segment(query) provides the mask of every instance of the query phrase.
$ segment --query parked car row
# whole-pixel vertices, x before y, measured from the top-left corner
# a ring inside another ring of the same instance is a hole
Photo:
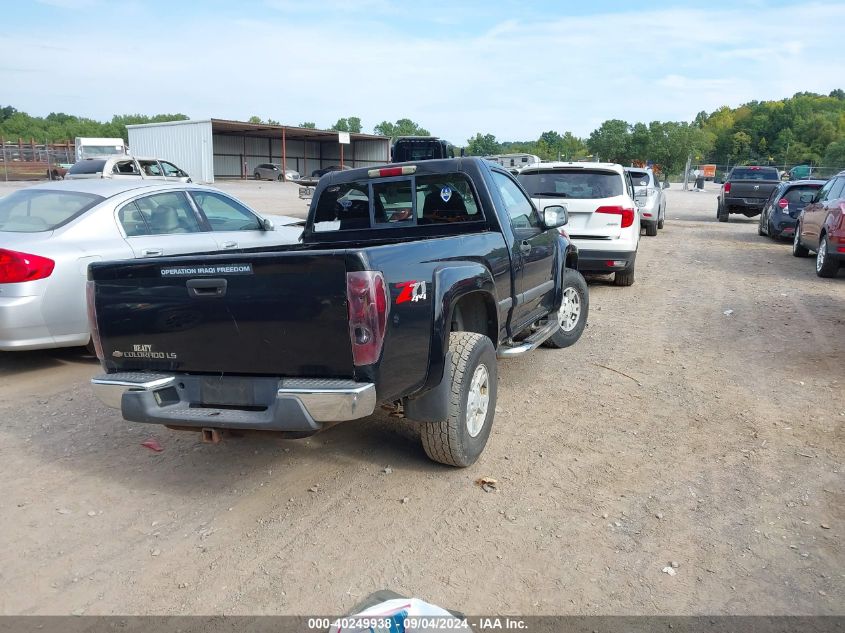
[[[121,155],[119,156],[102,156],[82,159],[73,164],[64,175],[64,179],[68,180],[91,179],[130,179],[157,180],[190,183],[192,179],[186,172],[170,162],[155,158]]]
[[[85,284],[88,264],[97,261],[152,258],[189,253],[226,251],[297,243],[302,230],[300,220],[286,216],[262,216],[237,199],[214,188],[180,183],[170,183],[136,179],[83,179],[35,185],[0,198],[0,351],[10,351],[86,345],[91,338],[85,306]]]
[[[792,239],[792,254],[797,257],[808,257],[812,251],[816,254],[816,271],[819,277],[834,277],[845,264],[845,170],[829,180],[808,180],[780,181],[777,177],[777,168],[750,166],[733,168],[721,188],[717,203],[717,220],[727,222],[729,213],[739,212],[750,218],[759,215],[758,234],[774,239],[787,238]]]

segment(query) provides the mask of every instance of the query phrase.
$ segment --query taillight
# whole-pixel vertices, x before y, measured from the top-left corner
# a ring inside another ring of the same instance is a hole
[[[621,223],[621,228],[626,228],[632,226],[635,215],[635,210],[632,208],[626,208],[616,205],[618,206],[603,206],[596,209],[596,213],[600,213],[621,215],[622,218]]]
[[[37,280],[49,277],[54,270],[55,262],[48,258],[0,248],[0,284],[7,283],[17,283]]]
[[[104,355],[96,317],[95,292],[95,282],[90,280],[86,282],[86,289],[87,311],[92,343],[93,343],[97,357],[102,362],[104,359]]]
[[[778,202],[778,206],[783,210],[787,209],[788,205],[788,201],[784,198],[781,198]]]
[[[726,182],[724,185],[724,191],[726,194],[731,192],[731,184],[730,182]]]
[[[347,272],[347,293],[350,336],[352,347],[354,365],[358,366],[374,364],[381,354],[386,327],[389,302],[387,288],[382,273],[377,271]]]

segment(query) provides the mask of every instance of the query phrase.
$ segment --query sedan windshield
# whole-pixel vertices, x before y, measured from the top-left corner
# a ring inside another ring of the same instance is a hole
[[[548,169],[540,170],[522,171],[517,178],[531,197],[553,197],[579,199],[592,199],[612,197],[622,195],[623,191],[623,181],[619,173],[586,169]]]
[[[0,199],[0,231],[28,233],[50,231],[68,223],[106,198],[88,193],[65,191],[27,189],[18,191]]]

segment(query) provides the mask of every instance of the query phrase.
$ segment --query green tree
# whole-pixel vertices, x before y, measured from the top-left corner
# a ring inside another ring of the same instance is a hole
[[[330,129],[343,132],[360,133],[362,128],[361,125],[361,121],[359,117],[340,118]]]
[[[733,134],[732,137],[731,153],[734,157],[735,160],[742,161],[750,157],[750,154],[752,139],[750,135],[743,131],[740,131]]]
[[[494,135],[477,133],[475,136],[467,140],[466,154],[473,156],[487,156],[499,153],[501,148]]]
[[[249,116],[248,123],[255,124],[259,124],[263,123],[262,119],[258,116],[257,115]]]
[[[298,127],[303,128],[314,129],[316,128],[316,124],[314,122],[310,122],[306,121],[306,122],[299,123]]]
[[[561,158],[565,160],[574,160],[585,157],[588,152],[587,147],[582,139],[573,135],[572,133],[567,131],[564,134],[561,139]]]
[[[823,159],[823,166],[840,169],[845,169],[845,139],[843,139],[832,143],[828,146]]]
[[[397,120],[394,124],[385,120],[374,127],[374,133],[378,135],[387,136],[394,139],[400,136],[429,136],[430,132],[413,121],[406,118]]]
[[[593,155],[604,161],[626,163],[628,158],[629,124],[624,121],[615,119],[605,121],[598,129],[593,131],[587,140],[587,145]]]

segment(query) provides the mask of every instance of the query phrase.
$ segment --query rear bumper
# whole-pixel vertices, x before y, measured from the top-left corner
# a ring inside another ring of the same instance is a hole
[[[627,270],[634,266],[637,251],[588,250],[584,250],[579,246],[579,251],[578,270],[582,272],[595,273],[610,273],[622,270]]]
[[[376,391],[373,383],[360,383],[349,380],[210,377],[140,372],[129,372],[97,376],[91,380],[95,393],[104,404],[119,409],[127,421],[183,426],[254,430],[314,432],[322,428],[322,423],[362,418],[372,414],[376,405]]]
[[[759,214],[762,210],[765,204],[766,198],[726,198],[724,203],[729,212],[734,213],[741,213],[749,216]]]
[[[797,219],[790,216],[778,213],[771,213],[771,225],[775,236],[785,233],[790,236],[794,235],[794,232],[797,226]]]

